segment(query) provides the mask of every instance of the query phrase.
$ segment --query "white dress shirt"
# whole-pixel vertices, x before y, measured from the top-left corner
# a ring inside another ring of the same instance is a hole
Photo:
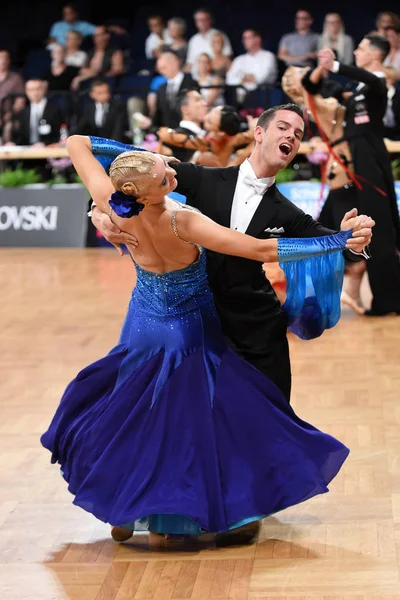
[[[189,40],[186,62],[191,65],[191,70],[192,76],[196,79],[198,74],[197,71],[197,59],[200,54],[205,53],[213,57],[214,55],[211,45],[212,36],[216,33],[222,33],[224,40],[223,55],[227,56],[231,56],[233,53],[232,47],[229,39],[225,33],[213,28],[204,34],[198,33],[193,35]]]
[[[161,43],[166,44],[171,44],[173,40],[169,34],[167,28],[165,28],[162,39],[154,32],[150,33],[145,42],[145,55],[147,59],[154,59],[153,50],[154,50],[160,47]]]
[[[38,143],[39,139],[39,126],[40,122],[43,117],[44,110],[47,102],[47,98],[43,98],[40,102],[35,104],[33,102],[30,106],[30,144]]]
[[[250,162],[247,158],[239,167],[239,172],[233,200],[231,213],[230,228],[245,233],[266,191],[275,181],[275,177],[257,178]]]
[[[101,128],[104,124],[105,117],[108,111],[108,103],[95,102],[95,107],[95,118],[94,116],[96,126]]]
[[[181,120],[178,126],[189,130],[193,132],[197,137],[201,137],[202,139],[206,133],[206,131],[201,128],[198,124],[192,121],[188,120]]]
[[[231,66],[226,74],[226,83],[229,85],[237,85],[241,84],[243,77],[247,74],[251,74],[255,76],[256,82],[250,82],[242,84],[247,90],[254,90],[258,86],[264,84],[275,84],[277,76],[277,63],[275,55],[271,52],[266,50],[261,49],[254,54],[247,53],[237,56],[233,61]]]

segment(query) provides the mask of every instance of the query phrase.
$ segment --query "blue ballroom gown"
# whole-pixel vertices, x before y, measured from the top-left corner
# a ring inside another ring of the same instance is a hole
[[[134,529],[147,528],[153,532],[195,534],[224,531],[277,512],[328,491],[328,485],[337,474],[350,451],[344,444],[298,417],[275,384],[230,349],[224,341],[206,274],[206,252],[199,249],[199,260],[185,268],[161,274],[150,272],[136,265],[137,279],[119,341],[107,355],[86,367],[69,383],[47,430],[41,437],[41,444],[51,452],[51,462],[59,464],[74,503],[104,522]]]

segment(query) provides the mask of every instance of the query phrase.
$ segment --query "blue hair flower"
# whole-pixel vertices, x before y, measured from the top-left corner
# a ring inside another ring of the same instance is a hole
[[[109,203],[111,207],[118,216],[122,218],[129,218],[133,216],[137,216],[144,208],[144,204],[137,201],[138,200],[134,197],[126,194],[121,191],[115,191],[111,196]]]

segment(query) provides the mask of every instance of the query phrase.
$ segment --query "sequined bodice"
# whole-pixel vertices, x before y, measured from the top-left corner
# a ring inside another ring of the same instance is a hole
[[[171,317],[192,311],[212,301],[212,295],[208,285],[206,267],[206,251],[201,251],[199,258],[196,262],[183,269],[173,271],[162,274],[158,274],[147,271],[136,264],[137,276],[137,282],[133,294],[132,299],[136,309],[152,315]]]

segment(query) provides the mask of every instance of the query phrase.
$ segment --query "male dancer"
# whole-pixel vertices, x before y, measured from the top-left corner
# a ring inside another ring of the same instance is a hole
[[[177,191],[187,197],[187,202],[220,224],[259,238],[268,238],[271,234],[289,237],[316,237],[334,233],[304,213],[279,192],[275,183],[275,175],[293,160],[299,148],[304,131],[304,122],[301,108],[293,103],[270,108],[260,116],[254,131],[255,147],[250,157],[238,167],[211,168],[185,163],[174,164],[178,182]],[[259,263],[250,260],[209,252],[207,261],[209,281],[213,292],[223,331],[231,347],[241,356],[270,378],[290,400],[291,376],[288,343],[286,335],[288,322],[274,291]],[[115,228],[107,215],[95,208],[92,218],[93,223],[108,240],[115,244],[129,240]],[[371,231],[368,236],[359,239],[358,251],[362,253],[371,240]],[[356,211],[345,214],[341,227],[343,230],[348,219],[355,215]],[[363,258],[346,251],[346,258],[354,261]],[[129,237],[130,244],[136,242]]]
[[[364,37],[354,52],[357,66],[345,65],[336,61],[333,52],[326,47],[319,52],[319,64],[329,70],[360,83],[346,102],[346,121],[343,138],[334,144],[346,140],[349,144],[355,173],[363,189],[357,193],[358,211],[369,215],[375,220],[374,235],[370,250],[372,258],[367,261],[368,276],[373,297],[371,309],[363,314],[370,316],[382,316],[392,313],[400,315],[400,265],[398,253],[400,246],[400,220],[389,154],[384,143],[384,125],[383,121],[387,104],[387,93],[383,62],[389,51],[390,47],[388,40],[381,35],[371,34]]]

